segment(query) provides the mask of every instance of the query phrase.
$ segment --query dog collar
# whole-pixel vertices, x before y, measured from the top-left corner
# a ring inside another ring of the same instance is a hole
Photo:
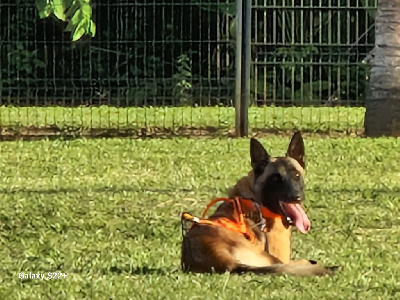
[[[284,218],[280,215],[269,210],[269,209],[262,205],[260,205],[256,202],[251,199],[249,199],[238,197],[234,197],[236,198],[217,198],[211,201],[207,206],[204,212],[203,213],[203,219],[207,214],[207,213],[212,206],[218,202],[225,201],[223,202],[228,202],[232,203],[235,210],[241,209],[238,207],[241,206],[250,211],[254,210],[258,210],[260,211],[263,218],[268,219],[282,219]]]
[[[232,203],[233,206],[235,211],[241,210],[241,206],[242,207],[250,211],[254,210],[258,210],[260,211],[263,218],[268,219],[279,220],[283,220],[282,216],[269,210],[269,209],[264,206],[259,204],[251,199],[249,199],[238,197],[234,197],[236,198],[217,198],[211,201],[207,206],[204,212],[203,213],[203,219],[207,214],[207,213],[212,206],[218,202],[225,201],[223,202],[228,202]]]
[[[266,219],[272,219],[276,220],[278,219],[280,220],[284,218],[280,215],[273,212],[266,208],[267,207],[262,206],[261,209],[262,216]]]

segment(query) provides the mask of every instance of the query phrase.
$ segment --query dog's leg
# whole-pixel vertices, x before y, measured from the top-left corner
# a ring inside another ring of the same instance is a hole
[[[293,260],[286,264],[283,263],[277,258],[264,251],[259,252],[255,252],[253,248],[242,247],[238,248],[232,253],[237,263],[230,271],[234,273],[252,272],[258,274],[272,274],[283,275],[283,274],[299,276],[317,276],[332,275],[337,267],[325,267],[319,264],[315,264],[305,259]]]
[[[269,266],[275,264],[282,264],[282,262],[277,258],[271,255],[264,251],[255,251],[255,249],[250,247],[242,247],[234,249],[233,253],[232,253],[235,260],[239,265],[245,265],[249,266],[260,267]]]
[[[267,244],[267,252],[273,256],[278,258],[282,263],[287,264],[290,262],[291,256],[291,228],[286,228],[281,221],[271,220],[267,220],[267,228],[269,229],[266,234]]]
[[[319,265],[314,265],[302,266],[286,264],[276,264],[271,266],[259,267],[255,267],[244,265],[237,265],[235,269],[231,273],[240,273],[249,272],[262,275],[265,274],[286,275],[301,276],[329,276],[334,274],[338,267],[326,267]]]

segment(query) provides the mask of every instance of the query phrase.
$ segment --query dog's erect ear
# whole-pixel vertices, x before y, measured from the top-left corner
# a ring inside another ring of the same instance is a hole
[[[293,136],[288,147],[287,153],[286,155],[294,159],[301,165],[304,170],[305,168],[305,151],[304,142],[302,137],[300,131],[297,131]]]
[[[250,148],[251,164],[255,174],[257,176],[261,175],[264,171],[265,167],[266,167],[270,160],[270,156],[269,155],[265,149],[261,144],[259,141],[254,138],[251,138],[250,143]]]

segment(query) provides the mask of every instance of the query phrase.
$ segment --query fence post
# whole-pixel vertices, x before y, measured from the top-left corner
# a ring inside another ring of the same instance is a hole
[[[237,137],[243,137],[248,135],[248,108],[250,93],[250,74],[251,52],[251,0],[236,0],[236,58],[235,62],[236,66],[236,74],[235,83],[236,87],[235,94],[235,132]]]

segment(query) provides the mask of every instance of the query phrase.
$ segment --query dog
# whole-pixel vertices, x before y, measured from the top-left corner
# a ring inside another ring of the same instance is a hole
[[[304,276],[315,276],[332,275],[337,267],[325,267],[313,261],[305,259],[291,260],[291,231],[293,224],[301,233],[308,233],[311,227],[310,221],[303,206],[304,196],[305,153],[303,139],[300,132],[295,132],[289,144],[286,156],[282,157],[271,157],[262,145],[254,137],[250,141],[250,153],[252,169],[248,175],[240,179],[228,192],[228,198],[221,198],[211,202],[207,207],[202,218],[195,217],[188,213],[182,213],[182,223],[190,221],[191,226],[184,235],[181,250],[181,264],[184,272],[205,273],[215,272],[220,273],[228,272],[235,273],[251,272],[258,274],[268,274]],[[219,201],[223,201],[209,218],[205,218],[209,208]]]

